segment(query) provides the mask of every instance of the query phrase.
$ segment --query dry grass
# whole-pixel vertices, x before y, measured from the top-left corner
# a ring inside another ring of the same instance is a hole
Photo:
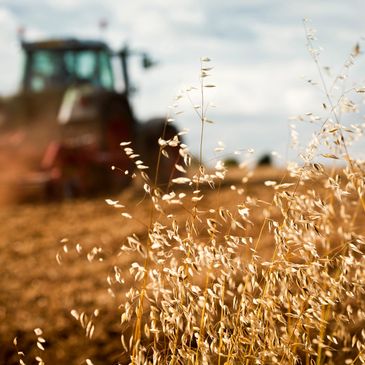
[[[65,202],[61,204],[47,204],[12,206],[3,206],[0,212],[1,225],[0,229],[1,241],[0,272],[2,279],[2,289],[0,293],[0,363],[13,364],[17,363],[16,352],[12,340],[17,336],[19,350],[25,351],[27,363],[33,363],[36,354],[41,356],[49,364],[59,364],[82,363],[88,356],[96,363],[116,363],[123,352],[120,341],[121,328],[120,323],[121,310],[117,307],[124,301],[128,283],[123,287],[112,285],[117,298],[112,298],[108,292],[107,276],[115,274],[113,268],[116,264],[127,272],[130,265],[139,258],[137,254],[118,255],[126,237],[135,233],[143,240],[147,235],[146,228],[136,221],[125,221],[115,209],[107,205],[104,200],[98,198],[88,201]],[[246,188],[247,193],[270,202],[272,195],[271,189],[262,185],[264,181],[275,174],[278,178],[282,176],[282,171],[274,169],[257,170]],[[115,198],[130,206],[129,212],[143,221],[148,221],[149,214],[144,203],[140,203],[144,196],[138,187],[131,187]],[[96,308],[100,310],[92,340],[86,339],[82,328],[70,314],[71,308],[91,314]],[[220,197],[227,208],[234,209],[237,202],[237,192],[230,189],[232,184],[241,185],[242,170],[234,170],[221,188]],[[207,200],[202,202],[202,209],[217,208],[218,202],[214,190],[205,190]],[[46,341],[44,353],[36,347],[36,337],[32,329],[42,327]],[[94,247],[101,247],[103,251],[103,261],[88,261],[87,255]],[[183,224],[189,214],[178,206],[174,209],[179,224]],[[272,251],[270,240],[265,238],[262,250],[267,257]],[[254,222],[260,220],[260,207],[258,206],[253,214],[258,218],[253,218]],[[57,252],[62,256],[62,265],[58,265],[56,259]],[[82,245],[83,251],[79,254],[76,249],[77,242]],[[67,255],[62,248],[66,243],[68,250]],[[68,242],[60,243],[64,237],[68,237]],[[251,235],[257,235],[253,225]]]
[[[194,88],[187,91],[201,126],[201,149],[197,168],[190,167],[191,155],[177,137],[169,140],[159,139],[161,158],[156,168],[157,174],[168,148],[178,148],[182,158],[177,167],[182,172],[189,169],[189,173],[170,180],[168,186],[159,186],[149,179],[143,164],[130,145],[122,144],[123,149],[136,163],[143,193],[138,196],[132,187],[119,197],[104,204],[93,202],[80,202],[58,206],[14,208],[14,217],[4,212],[2,234],[7,243],[1,257],[5,291],[0,294],[2,320],[0,324],[4,343],[16,333],[19,354],[19,363],[62,363],[201,364],[356,364],[365,362],[365,303],[364,216],[365,212],[363,163],[350,156],[348,148],[354,136],[361,137],[362,126],[342,124],[342,114],[355,111],[356,106],[349,96],[363,93],[364,89],[356,86],[336,96],[323,77],[312,33],[305,24],[309,50],[319,71],[319,78],[325,99],[322,116],[306,115],[319,127],[307,149],[301,152],[302,163],[290,164],[285,171],[256,170],[253,174],[246,169],[229,172],[220,161],[211,172],[204,167],[202,149],[209,105],[206,101],[206,89],[214,86],[207,81],[211,67],[208,59],[202,61],[197,105],[194,101]],[[345,76],[359,54],[356,46],[344,68]],[[35,215],[43,220],[40,228],[26,227]],[[10,364],[16,353],[2,355]],[[24,258],[24,263],[14,265],[13,257]],[[69,220],[69,226],[60,233],[60,225]],[[342,83],[345,77],[337,77],[332,84]],[[56,267],[54,255],[60,265]],[[53,242],[60,242],[56,249]]]

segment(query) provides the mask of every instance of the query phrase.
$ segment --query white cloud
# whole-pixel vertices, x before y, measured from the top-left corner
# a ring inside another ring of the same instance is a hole
[[[2,32],[0,32],[0,45],[1,43],[0,52],[1,67],[0,76],[0,91],[14,91],[19,81],[19,73],[18,69],[20,66],[19,53],[17,37],[17,30],[18,22],[15,16],[5,8],[0,8],[0,23],[2,27]]]
[[[86,6],[87,6],[90,1],[91,0],[61,0],[63,1],[55,0],[45,0],[44,2],[53,9],[61,11],[66,10],[72,10]]]

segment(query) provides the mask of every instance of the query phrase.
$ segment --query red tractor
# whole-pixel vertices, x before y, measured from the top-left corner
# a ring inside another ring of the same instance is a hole
[[[135,166],[131,158],[124,153],[119,144],[124,141],[131,141],[131,145],[153,173],[159,151],[158,138],[170,139],[177,135],[177,129],[160,118],[156,118],[145,123],[138,123],[134,115],[129,100],[131,89],[128,70],[128,61],[132,53],[127,47],[118,52],[112,52],[104,42],[66,39],[32,42],[22,42],[22,48],[25,58],[24,73],[20,92],[14,96],[0,100],[0,148],[15,142],[10,158],[14,161],[21,160],[32,173],[25,173],[17,179],[22,181],[22,186],[37,186],[48,198],[69,197],[94,193],[99,189],[120,187],[128,182],[128,175],[122,174],[120,170],[132,172]],[[159,183],[165,183],[174,173],[174,167],[179,155],[176,147],[170,150],[169,163],[165,161],[160,173]],[[115,89],[117,69],[124,82],[124,89],[121,93]],[[148,68],[153,64],[146,54],[141,54],[144,68]],[[111,171],[112,166],[118,167],[117,171]]]

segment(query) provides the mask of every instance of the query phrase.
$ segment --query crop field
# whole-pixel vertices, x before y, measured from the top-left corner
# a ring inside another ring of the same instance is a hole
[[[248,178],[247,171],[236,168],[227,173],[226,179],[214,188],[204,185],[200,188],[202,197],[198,204],[167,204],[168,213],[156,212],[140,184],[136,184],[107,202],[102,198],[47,204],[27,204],[3,207],[1,211],[1,266],[2,289],[0,295],[1,362],[11,364],[23,361],[30,364],[41,362],[58,364],[83,363],[90,361],[95,364],[130,363],[129,336],[133,335],[138,319],[139,288],[146,286],[146,301],[142,307],[140,339],[146,360],[153,361],[153,345],[161,351],[159,363],[171,363],[175,345],[176,363],[186,363],[180,356],[183,348],[194,363],[200,340],[183,340],[184,333],[191,320],[191,331],[200,332],[201,318],[205,318],[204,351],[208,362],[223,363],[231,356],[231,363],[241,363],[245,358],[250,364],[256,356],[264,363],[294,363],[318,357],[318,341],[323,341],[324,363],[334,363],[358,352],[356,342],[361,341],[363,320],[362,277],[363,264],[362,253],[363,214],[356,201],[349,203],[349,212],[335,203],[335,191],[325,187],[319,176],[299,184],[283,170],[268,167],[254,170]],[[148,245],[152,233],[146,224],[152,217],[160,224],[154,226],[161,237],[164,253],[160,253],[156,238],[151,249],[150,273],[164,275],[159,281],[161,293],[142,280],[146,276],[136,277],[138,267],[144,265],[146,257],[143,247],[126,248],[137,241]],[[195,218],[194,239],[188,253],[178,246],[176,236],[169,244],[162,232],[173,221],[172,227],[181,227],[180,237],[189,233],[188,221],[192,226]],[[151,322],[152,310],[170,313],[166,298],[177,312],[185,305],[191,306],[191,318],[185,310],[162,325],[162,317]],[[275,206],[274,192],[277,196],[291,194],[293,213],[289,213],[288,206]],[[184,325],[168,331],[180,331],[175,339],[167,330],[171,320],[186,321]],[[287,243],[277,241],[278,224],[286,233]],[[283,224],[289,219],[289,214],[295,215],[299,222],[284,228]],[[182,186],[177,192],[181,200],[193,189]],[[135,308],[126,321],[125,304],[128,300]],[[215,339],[221,353],[205,345]],[[148,333],[144,323],[156,328],[156,334]],[[200,211],[196,219],[192,214],[195,206]],[[304,333],[307,341],[314,340],[312,344],[300,341]],[[321,209],[329,209],[324,218],[320,213]],[[233,353],[229,356],[230,346],[237,346]],[[329,283],[344,286],[331,289]],[[295,205],[309,204],[308,210]],[[194,253],[196,259],[190,260],[189,252]],[[134,218],[120,214],[126,211]],[[254,353],[248,356],[249,345]],[[242,318],[236,317],[240,309]],[[227,312],[223,319],[222,308]],[[328,206],[333,201],[334,210]]]
[[[357,45],[344,65],[343,72],[329,86],[324,77],[313,35],[304,22],[309,52],[317,68],[324,101],[318,114],[309,112],[296,118],[298,123],[311,123],[315,128],[310,140],[304,147],[298,147],[298,136],[292,126],[292,146],[297,145],[297,158],[282,168],[271,166],[269,159],[255,166],[248,160],[240,162],[222,158],[213,166],[204,166],[203,148],[209,123],[207,94],[215,85],[208,81],[212,68],[209,58],[201,58],[200,86],[186,89],[187,98],[196,113],[200,134],[200,153],[193,157],[181,139],[182,131],[170,138],[163,135],[158,140],[159,155],[156,166],[148,168],[133,149],[131,142],[121,142],[121,149],[134,163],[134,172],[112,169],[133,177],[131,185],[116,195],[49,203],[2,204],[0,211],[0,274],[2,287],[0,293],[0,362],[7,364],[134,364],[206,364],[229,365],[238,364],[353,365],[365,362],[365,163],[351,153],[351,145],[363,137],[365,124],[358,116],[365,91],[364,85],[354,83],[348,90],[343,83],[360,52]],[[174,148],[175,175],[160,184],[158,176]],[[171,123],[179,112],[178,102],[185,96],[178,96],[167,123]],[[190,95],[193,91],[197,97],[197,104]]]

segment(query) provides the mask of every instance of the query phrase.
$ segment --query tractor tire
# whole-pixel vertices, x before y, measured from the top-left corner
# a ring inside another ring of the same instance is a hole
[[[167,146],[162,149],[167,153],[168,157],[162,154],[159,139],[161,138],[166,141],[172,140],[176,136],[178,135],[178,131],[176,127],[170,124],[167,124],[165,119],[161,118],[154,118],[140,125],[137,136],[138,140],[137,145],[140,152],[142,161],[149,167],[148,174],[152,183],[156,182],[157,186],[161,188],[168,186],[172,179],[181,174],[176,169],[175,165],[179,163],[180,159],[179,150],[179,146]]]

